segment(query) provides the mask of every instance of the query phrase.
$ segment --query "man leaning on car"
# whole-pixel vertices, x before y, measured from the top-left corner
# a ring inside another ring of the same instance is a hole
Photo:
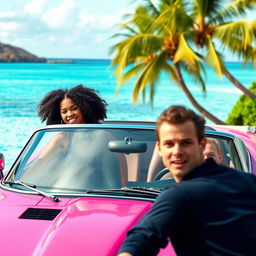
[[[143,218],[139,224],[128,231],[127,237],[119,252],[119,256],[142,256],[157,255],[160,248],[166,247],[169,238],[177,255],[201,256],[210,255],[231,255],[256,256],[256,176],[218,164],[211,158],[204,161],[203,153],[206,142],[204,131],[205,120],[194,112],[182,106],[171,106],[160,115],[157,121],[157,143],[164,165],[171,171],[176,183],[172,184],[158,196],[150,212]]]

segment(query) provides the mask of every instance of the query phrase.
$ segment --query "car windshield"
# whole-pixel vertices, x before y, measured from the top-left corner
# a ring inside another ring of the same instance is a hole
[[[21,181],[27,184],[31,184],[46,191],[57,192],[79,192],[94,189],[115,189],[127,186],[128,182],[132,182],[128,185],[142,185],[134,182],[146,181],[150,162],[155,148],[156,140],[154,130],[140,129],[110,129],[112,128],[105,129],[97,127],[97,129],[93,128],[47,129],[36,132],[6,178],[6,180],[13,181]],[[26,188],[20,187],[15,183],[13,187],[25,190]],[[159,168],[163,167],[159,161]]]
[[[4,183],[11,188],[24,191],[39,190],[41,194],[45,192],[52,193],[62,193],[66,194],[87,193],[106,191],[116,192],[121,189],[120,193],[126,193],[132,189],[136,192],[139,190],[145,194],[147,191],[154,195],[156,190],[162,190],[175,181],[172,177],[162,179],[163,176],[168,173],[159,157],[154,128],[143,128],[140,126],[120,126],[115,127],[102,125],[92,125],[72,127],[74,126],[59,126],[46,128],[37,130],[22,151],[20,155],[5,178]],[[222,163],[242,170],[239,159],[232,140],[227,138],[219,138],[223,154]],[[211,134],[210,137],[218,138]]]

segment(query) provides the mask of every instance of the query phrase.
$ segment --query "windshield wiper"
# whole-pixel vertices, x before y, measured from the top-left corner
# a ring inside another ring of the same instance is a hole
[[[48,193],[37,189],[36,186],[36,185],[25,183],[22,181],[17,180],[15,181],[14,181],[7,180],[2,182],[5,184],[16,185],[20,185],[30,189],[31,190],[36,192],[41,195],[42,195],[51,200],[57,202],[59,201],[59,198],[54,195]]]
[[[136,190],[151,192],[155,192],[155,193],[159,194],[162,190],[158,188],[148,187],[138,186],[135,186],[131,187],[124,187],[126,188]]]
[[[114,192],[114,193],[135,194],[141,194],[157,196],[161,191],[161,190],[151,188],[143,187],[123,187],[119,189],[97,189],[87,190],[86,193],[110,193]]]

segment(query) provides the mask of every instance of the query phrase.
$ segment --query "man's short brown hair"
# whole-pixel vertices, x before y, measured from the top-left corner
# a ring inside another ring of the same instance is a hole
[[[159,130],[162,123],[165,122],[172,124],[181,124],[185,122],[190,120],[194,123],[199,143],[205,136],[204,132],[205,124],[205,119],[201,116],[195,113],[194,111],[183,106],[177,105],[173,105],[168,108],[164,111],[162,113],[158,118],[157,120],[156,133],[157,138],[159,141]]]

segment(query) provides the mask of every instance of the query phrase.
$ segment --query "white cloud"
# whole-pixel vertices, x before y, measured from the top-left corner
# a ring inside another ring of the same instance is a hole
[[[86,27],[90,27],[99,30],[112,29],[116,24],[120,23],[122,17],[124,13],[124,11],[120,11],[113,15],[110,14],[102,15],[89,14],[89,13],[81,11],[79,15],[79,20],[77,24],[77,25],[79,28]]]
[[[43,12],[44,9],[46,5],[50,0],[32,0],[31,2],[27,3],[24,7],[24,12],[30,15],[37,15]]]
[[[15,17],[15,12],[0,12],[0,19],[11,18]]]
[[[82,11],[82,12],[79,13],[79,19],[77,25],[78,28],[81,28],[89,26],[94,24],[97,20],[97,16],[95,15],[90,14]]]
[[[0,41],[1,43],[3,40],[4,39],[8,39],[9,35],[9,33],[4,31],[0,31],[0,36],[2,40]]]
[[[46,52],[47,48],[51,49],[56,48],[56,52],[61,52],[61,49],[69,56],[77,49],[74,48],[85,49],[83,52],[93,54],[93,52],[99,53],[99,49],[94,49],[97,45],[101,45],[101,53],[106,49],[106,56],[108,46],[106,40],[115,33],[114,28],[115,24],[120,23],[121,17],[127,11],[118,11],[112,14],[111,8],[110,11],[105,10],[106,3],[100,5],[95,10],[95,4],[87,2],[83,0],[28,0],[25,5],[19,4],[21,8],[7,12],[0,12],[0,31],[1,41],[21,47],[37,55],[42,56],[42,52]],[[69,48],[70,54],[66,53]],[[108,5],[112,5],[109,1]],[[94,11],[92,8],[94,5]],[[34,49],[37,49],[35,53]]]
[[[12,21],[14,22],[0,22],[0,31],[4,32],[9,33],[13,31],[16,31],[19,27],[19,23]]]
[[[60,28],[64,26],[67,26],[72,20],[76,6],[75,2],[72,0],[63,0],[65,1],[58,3],[60,4],[55,7],[51,8],[45,11],[45,12],[42,17],[42,19],[46,25],[47,24],[50,28],[56,29]]]
[[[106,36],[101,34],[97,34],[93,39],[93,43],[94,42],[97,44],[99,44],[106,41],[107,40]]]
[[[115,15],[106,15],[101,18],[103,19],[100,19],[98,24],[100,25],[98,26],[104,29],[110,29],[119,22],[120,22],[120,18],[119,14]]]
[[[48,40],[51,42],[55,42],[57,38],[55,37],[57,36],[51,35],[47,37],[47,41]]]

